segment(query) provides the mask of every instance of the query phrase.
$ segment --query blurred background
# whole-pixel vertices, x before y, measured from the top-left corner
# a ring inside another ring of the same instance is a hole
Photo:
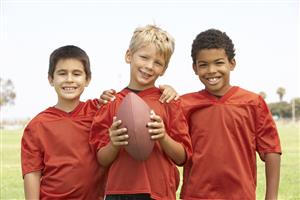
[[[0,199],[23,199],[23,189],[20,168],[20,140],[25,124],[34,116],[46,108],[56,104],[56,94],[54,90],[49,84],[47,78],[49,55],[55,49],[63,45],[72,44],[83,48],[90,57],[92,73],[92,79],[91,83],[82,96],[82,100],[99,97],[103,90],[112,88],[119,90],[126,86],[129,80],[129,67],[124,60],[124,55],[128,47],[134,28],[148,24],[155,24],[166,30],[174,37],[176,42],[175,51],[172,57],[166,74],[158,80],[158,84],[168,84],[172,86],[181,94],[200,90],[204,88],[192,70],[192,60],[190,54],[192,41],[198,33],[211,28],[219,29],[227,33],[235,45],[237,66],[231,74],[231,83],[262,95],[266,100],[279,128],[283,149],[280,199],[300,199],[300,174],[299,120],[300,114],[299,47],[300,17],[298,0],[148,0],[50,0],[0,0],[0,67],[1,99],[0,103],[1,125],[1,175],[0,179],[1,187]],[[264,187],[264,173],[261,162],[258,162],[258,199],[263,199]]]

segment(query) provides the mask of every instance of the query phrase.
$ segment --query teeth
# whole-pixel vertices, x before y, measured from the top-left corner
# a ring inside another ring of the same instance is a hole
[[[73,87],[64,87],[63,89],[68,91],[75,90],[75,88]]]
[[[148,74],[148,73],[141,71],[140,71],[143,76],[147,77],[147,78],[151,76],[151,75]]]
[[[213,78],[207,78],[208,82],[211,84],[216,84],[220,78],[216,77],[211,77]]]
[[[215,81],[219,79],[215,78],[210,78],[207,80],[211,81]]]

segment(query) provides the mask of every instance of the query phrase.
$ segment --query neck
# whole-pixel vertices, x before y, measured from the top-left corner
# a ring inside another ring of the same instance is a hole
[[[131,90],[142,91],[153,87],[156,85],[148,85],[146,86],[140,85],[129,83],[127,87],[131,89]]]
[[[73,101],[75,100],[71,101],[65,101],[59,100],[57,104],[54,107],[61,110],[66,112],[70,112],[72,111],[79,105],[80,101],[79,100]]]

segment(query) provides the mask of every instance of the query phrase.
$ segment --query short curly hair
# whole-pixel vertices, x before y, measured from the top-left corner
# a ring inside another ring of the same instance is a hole
[[[225,32],[221,32],[220,30],[214,29],[209,29],[205,31],[204,31],[197,35],[192,44],[191,56],[195,65],[196,61],[197,53],[203,49],[224,49],[227,56],[229,60],[233,59],[235,55],[235,51],[233,42],[232,41]]]

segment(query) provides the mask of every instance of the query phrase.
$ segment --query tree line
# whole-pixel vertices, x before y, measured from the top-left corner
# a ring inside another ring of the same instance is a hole
[[[279,98],[279,101],[277,102],[269,103],[268,105],[271,112],[274,117],[278,119],[292,119],[293,121],[298,120],[300,119],[300,99],[299,97],[293,98],[290,102],[284,101],[283,102],[283,98],[286,92],[285,88],[281,87],[279,87],[276,92]],[[260,94],[265,100],[266,96],[266,93],[262,91],[263,92],[259,92],[259,96]]]

